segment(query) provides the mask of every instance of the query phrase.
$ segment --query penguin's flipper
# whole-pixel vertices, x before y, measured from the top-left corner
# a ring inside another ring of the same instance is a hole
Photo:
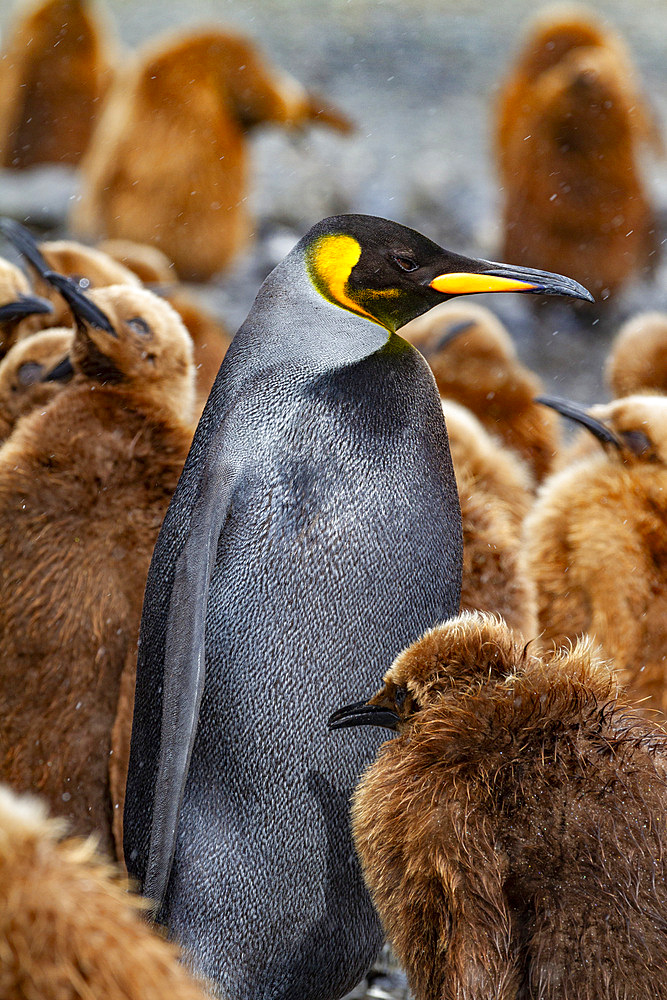
[[[219,536],[228,512],[234,477],[230,466],[224,462],[214,462],[203,477],[199,497],[184,544],[176,561],[170,596],[163,669],[162,715],[149,844],[143,894],[160,906],[167,888],[175,847],[178,822],[196,731],[205,677],[205,622],[209,585],[215,562]]]

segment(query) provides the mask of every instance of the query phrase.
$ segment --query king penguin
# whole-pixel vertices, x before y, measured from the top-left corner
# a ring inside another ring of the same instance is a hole
[[[396,223],[361,214],[329,218],[315,225],[267,278],[221,365],[156,544],[145,592],[124,824],[126,864],[195,968],[233,1000],[333,1000],[352,988],[369,968],[383,938],[354,853],[348,817],[350,795],[363,769],[372,761],[382,738],[365,731],[344,747],[329,738],[322,720],[349,694],[373,690],[399,650],[459,610],[462,550],[460,511],[443,415],[433,377],[423,357],[395,331],[450,295],[487,291],[537,292],[591,298],[584,288],[566,277],[463,257]]]

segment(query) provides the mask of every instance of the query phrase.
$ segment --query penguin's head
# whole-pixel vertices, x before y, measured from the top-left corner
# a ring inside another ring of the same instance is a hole
[[[348,728],[360,725],[378,726],[402,733],[410,729],[424,711],[448,696],[474,695],[489,680],[501,681],[510,676],[522,665],[527,655],[523,643],[518,641],[511,628],[498,616],[481,612],[463,612],[458,616],[432,629],[398,656],[385,676],[383,684],[379,691],[367,701],[353,704],[340,709],[331,716],[328,723],[330,729]]]
[[[14,344],[0,363],[0,438],[5,438],[20,416],[45,405],[57,394],[70,379],[73,373],[71,365],[62,364],[62,358],[68,357],[74,335],[71,329],[51,328],[36,333]]]
[[[28,317],[43,317],[52,312],[52,306],[47,300],[33,293],[23,272],[9,261],[0,258],[0,356],[4,355],[19,336],[18,328]]]
[[[543,271],[469,258],[444,249],[415,231],[389,220],[363,215],[344,215],[326,219],[314,226],[298,245],[304,256],[309,281],[323,297],[336,305],[366,318],[393,332],[439,303],[454,296],[483,292],[516,292],[569,296],[592,301],[592,296],[581,285],[569,278]]]
[[[660,395],[637,395],[618,399],[606,404],[586,408],[576,403],[555,396],[539,396],[536,401],[548,406],[584,427],[599,441],[612,460],[619,460],[628,465],[646,463],[667,464],[667,397]]]

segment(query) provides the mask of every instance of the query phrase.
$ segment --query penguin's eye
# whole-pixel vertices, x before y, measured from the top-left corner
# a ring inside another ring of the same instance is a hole
[[[620,436],[631,452],[635,455],[640,457],[645,455],[652,450],[652,445],[650,439],[643,432],[636,430],[631,431],[622,432]]]
[[[417,262],[412,257],[405,255],[392,255],[392,261],[402,270],[408,272],[416,270],[419,266]]]
[[[151,336],[151,330],[149,324],[141,317],[135,317],[127,320],[127,324],[133,331],[141,336]]]
[[[21,386],[29,386],[41,381],[43,371],[43,367],[38,362],[29,362],[22,363],[17,372],[18,380]]]

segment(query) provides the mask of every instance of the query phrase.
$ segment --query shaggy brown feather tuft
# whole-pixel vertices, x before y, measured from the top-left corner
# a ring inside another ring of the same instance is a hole
[[[539,657],[497,617],[467,613],[432,630],[398,657],[371,703],[396,712],[399,737],[386,743],[358,786],[353,803],[353,831],[367,884],[417,1000],[460,1000],[466,998],[569,1000],[663,1000],[667,996],[666,735],[617,706],[614,673],[595,653],[589,639]]]
[[[43,803],[33,798],[16,796],[0,785],[0,994],[4,1000],[92,1000],[99,997],[108,1000],[204,1000],[206,994],[179,963],[179,951],[150,929],[142,916],[146,902],[128,891],[128,885],[118,872],[95,852],[95,840],[63,839],[66,824],[59,820],[47,818]]]

